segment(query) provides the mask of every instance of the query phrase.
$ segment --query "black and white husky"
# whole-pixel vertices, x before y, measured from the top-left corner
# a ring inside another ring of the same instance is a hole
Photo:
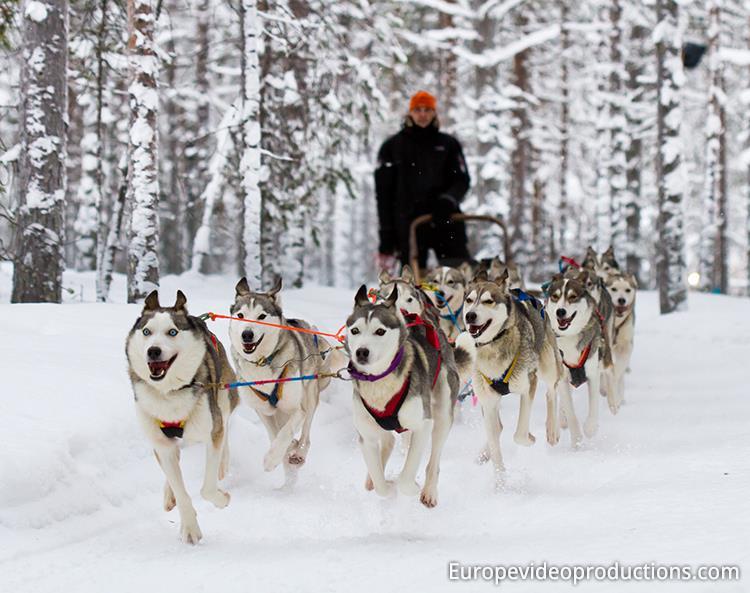
[[[354,309],[346,324],[347,332],[346,348],[351,358],[349,370],[354,384],[353,405],[354,422],[368,472],[365,488],[374,489],[380,496],[388,496],[393,490],[393,484],[386,480],[384,470],[394,445],[393,432],[411,431],[411,437],[405,463],[397,482],[399,492],[405,495],[415,495],[420,492],[416,477],[423,453],[430,443],[430,455],[420,499],[425,506],[434,507],[438,501],[438,481],[440,457],[453,421],[453,409],[459,388],[458,377],[453,360],[442,360],[440,349],[431,345],[428,333],[407,328],[397,304],[399,288],[395,287],[386,298],[374,304],[369,301],[366,288],[362,286],[356,294]]]
[[[255,292],[250,289],[246,279],[242,278],[236,286],[235,300],[231,307],[231,316],[241,319],[258,320],[260,324],[231,320],[229,330],[232,356],[241,382],[284,379],[330,372],[332,361],[343,359],[327,341],[314,335],[276,328],[262,323],[313,329],[308,323],[298,319],[286,319],[283,314],[280,300],[281,280],[267,293]],[[239,392],[244,402],[255,410],[268,432],[270,447],[263,460],[264,469],[269,472],[283,462],[289,478],[289,470],[304,463],[310,447],[310,430],[321,392],[331,382],[329,377],[318,379],[240,387]]]
[[[177,506],[181,519],[180,536],[185,543],[196,544],[202,536],[191,499],[185,487],[179,463],[181,445],[198,442],[206,445],[206,466],[201,495],[219,508],[227,506],[230,495],[219,489],[218,482],[227,472],[229,455],[227,441],[229,416],[238,403],[236,391],[218,387],[236,380],[222,345],[208,329],[202,320],[187,313],[185,295],[179,290],[173,307],[161,307],[155,290],[146,298],[143,310],[126,339],[126,353],[130,377],[135,397],[137,416],[147,437],[152,444],[156,458],[166,476],[164,491],[164,508],[168,511]]]

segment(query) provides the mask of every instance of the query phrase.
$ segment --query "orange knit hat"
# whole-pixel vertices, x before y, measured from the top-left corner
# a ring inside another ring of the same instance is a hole
[[[418,107],[421,107],[429,109],[436,110],[437,106],[437,101],[435,97],[426,91],[419,91],[411,97],[409,105],[409,111],[411,111]]]

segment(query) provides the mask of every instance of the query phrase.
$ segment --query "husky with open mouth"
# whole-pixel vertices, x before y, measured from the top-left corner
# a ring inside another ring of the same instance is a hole
[[[569,383],[576,388],[588,382],[589,405],[588,416],[584,424],[584,432],[589,439],[596,434],[598,427],[598,396],[600,389],[602,359],[608,351],[608,346],[596,299],[586,290],[585,281],[588,275],[579,275],[573,278],[558,274],[553,279],[548,289],[549,299],[545,308],[552,325],[563,360],[563,364],[567,367]],[[581,440],[580,427],[575,415],[570,389],[563,389],[561,396],[561,407],[564,418],[571,433],[571,440],[575,447]]]
[[[624,402],[624,376],[629,366],[633,350],[635,315],[635,302],[637,286],[637,281],[633,274],[609,275],[605,284],[614,306],[614,328],[612,342],[612,350],[614,365],[614,380],[615,392],[618,406]]]
[[[420,501],[429,508],[437,506],[439,465],[443,447],[453,422],[453,410],[459,388],[458,377],[452,357],[448,360],[441,358],[440,350],[428,343],[424,333],[414,333],[404,322],[404,315],[398,310],[399,287],[395,287],[385,298],[374,304],[369,300],[366,287],[362,286],[356,294],[354,309],[346,323],[347,333],[346,347],[351,359],[349,371],[353,379],[353,407],[354,421],[368,472],[365,487],[385,497],[393,491],[393,484],[386,480],[384,470],[394,445],[393,432],[411,431],[405,464],[397,481],[398,491],[406,496],[420,493],[416,478],[423,452],[431,445],[424,486],[421,491]]]
[[[230,310],[232,318],[229,329],[232,356],[241,382],[276,380],[331,372],[332,364],[343,366],[343,356],[320,336],[280,328],[274,326],[290,326],[306,329],[315,329],[304,320],[284,318],[280,298],[281,280],[268,292],[256,292],[250,289],[246,278],[242,278],[235,287],[235,299]],[[294,479],[293,469],[304,464],[309,451],[311,426],[319,401],[320,392],[330,384],[330,377],[312,380],[272,383],[255,386],[241,386],[238,391],[244,402],[254,409],[268,432],[270,447],[263,460],[264,469],[269,472],[283,462],[288,481]]]
[[[553,446],[559,441],[559,425],[557,417],[557,387],[564,382],[563,367],[551,328],[540,303],[527,295],[523,299],[518,291],[512,292],[508,285],[508,275],[506,270],[496,282],[488,280],[485,272],[481,272],[467,288],[463,316],[468,331],[460,335],[456,343],[456,358],[462,379],[470,373],[474,389],[481,403],[487,438],[487,448],[480,456],[480,461],[492,460],[495,471],[499,473],[504,469],[500,446],[501,421],[499,415],[500,397],[512,393],[520,393],[520,411],[514,439],[517,444],[528,446],[536,441],[529,429],[531,407],[539,377],[545,382],[547,404],[546,439]]]
[[[143,309],[126,339],[126,353],[138,418],[146,435],[153,447],[156,458],[166,477],[164,492],[164,508],[168,511],[177,506],[181,519],[180,533],[183,542],[196,544],[202,536],[191,499],[185,487],[179,463],[181,446],[198,442],[206,445],[206,465],[201,495],[219,508],[225,507],[230,501],[229,494],[219,489],[218,483],[228,471],[229,455],[227,440],[229,416],[238,403],[237,391],[218,387],[236,380],[223,346],[200,319],[188,314],[185,295],[179,290],[173,307],[162,307],[159,303],[158,293],[154,290],[146,299]]]
[[[429,286],[426,292],[437,309],[440,321],[440,327],[450,341],[454,341],[465,328],[462,315],[466,284],[463,272],[458,268],[444,266],[435,269],[428,275],[426,281]]]

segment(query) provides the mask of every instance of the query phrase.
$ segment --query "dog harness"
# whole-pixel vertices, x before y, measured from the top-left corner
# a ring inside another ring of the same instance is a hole
[[[517,302],[529,302],[532,307],[541,315],[543,320],[545,316],[544,304],[533,296],[520,289],[511,289],[511,294]]]
[[[184,432],[185,420],[175,422],[159,421],[158,422],[160,429],[164,435],[168,438],[182,438]]]
[[[270,394],[262,391],[253,386],[249,386],[258,398],[269,403],[274,408],[276,408],[283,394],[283,390],[284,382],[276,382]],[[287,372],[287,366],[285,366],[278,380],[284,379]]]
[[[391,431],[392,430],[401,433],[408,429],[402,427],[398,419],[398,414],[404,402],[410,386],[410,376],[409,374],[399,390],[387,403],[383,410],[378,410],[368,405],[364,399],[360,397],[365,408],[382,429]]]
[[[418,326],[425,326],[426,337],[431,346],[435,349],[438,355],[435,373],[433,377],[432,387],[434,388],[442,366],[442,359],[439,336],[437,331],[433,325],[425,321],[422,317],[417,314],[409,314],[402,310],[402,313],[407,321],[407,328]]]
[[[502,396],[510,394],[509,386],[509,382],[521,351],[519,351],[515,356],[509,366],[500,378],[493,379],[480,372],[480,374],[488,385],[490,387],[495,391]]]
[[[562,350],[560,351],[563,363],[570,371],[570,382],[575,388],[587,382],[587,378],[584,366],[588,358],[591,347],[591,342],[583,351],[578,362],[575,366],[569,364],[565,362]]]

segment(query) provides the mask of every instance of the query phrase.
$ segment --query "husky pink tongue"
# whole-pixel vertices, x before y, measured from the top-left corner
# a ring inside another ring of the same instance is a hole
[[[489,326],[490,322],[489,319],[485,324],[481,325],[469,325],[469,331],[472,337],[476,338],[483,333],[485,329]]]
[[[174,360],[176,356],[171,359],[164,361],[156,361],[148,363],[149,370],[152,378],[162,378],[166,373]]]

